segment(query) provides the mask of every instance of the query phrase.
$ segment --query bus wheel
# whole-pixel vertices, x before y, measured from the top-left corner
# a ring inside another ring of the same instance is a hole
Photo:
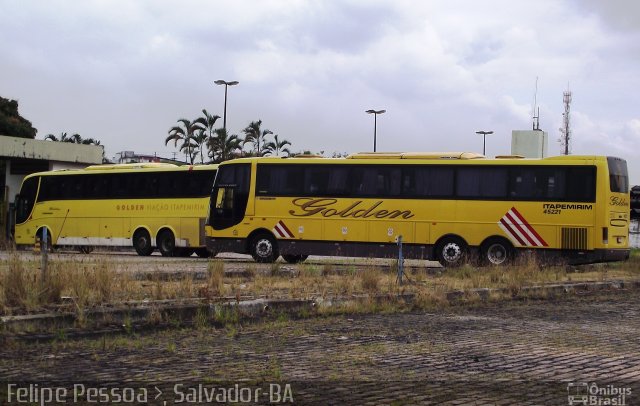
[[[211,252],[205,247],[202,247],[195,250],[196,255],[201,258],[208,258],[213,257],[216,255],[215,254]]]
[[[299,255],[283,254],[282,256],[284,260],[288,263],[294,264],[303,262],[304,261],[308,258],[308,255]]]
[[[169,257],[173,257],[176,253],[175,240],[174,236],[172,232],[168,230],[163,230],[158,234],[156,242],[160,252],[162,256]]]
[[[447,237],[438,244],[436,251],[437,259],[443,267],[456,267],[462,265],[466,258],[467,251],[467,247],[465,243],[462,239],[455,237]]]
[[[133,241],[133,245],[138,255],[143,256],[149,256],[153,252],[153,248],[151,244],[151,239],[148,232],[145,230],[139,230],[134,234]]]
[[[80,253],[85,254],[89,254],[94,251],[94,247],[92,246],[80,246],[79,249]]]
[[[278,258],[279,254],[276,240],[269,234],[262,233],[257,235],[251,240],[250,247],[250,253],[256,262],[265,263],[273,263]]]
[[[501,238],[494,238],[487,241],[481,246],[482,263],[488,265],[503,265],[511,261],[514,256],[514,250],[510,243]]]

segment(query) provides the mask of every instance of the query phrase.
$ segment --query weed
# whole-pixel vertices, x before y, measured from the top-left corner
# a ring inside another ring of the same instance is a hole
[[[279,275],[281,270],[280,268],[280,264],[276,262],[273,262],[270,267],[270,276],[274,277]]]
[[[217,322],[223,325],[233,324],[237,324],[239,320],[239,310],[234,306],[217,306],[215,310],[214,319]]]
[[[379,280],[380,272],[377,268],[369,267],[360,273],[360,280],[361,286],[363,290],[370,293],[370,294],[378,292],[379,288]]]
[[[213,260],[209,261],[207,270],[208,274],[207,286],[210,295],[215,296],[221,296],[224,291],[224,263],[219,260]]]
[[[14,254],[9,257],[9,268],[4,278],[3,289],[4,301],[7,306],[19,306],[23,305],[26,299],[28,288],[27,276],[22,266],[22,262],[18,259],[17,255]]]
[[[114,282],[114,273],[112,268],[106,261],[101,261],[96,264],[96,267],[91,274],[90,282],[93,282],[93,287],[96,292],[97,298],[97,302],[101,302],[103,303],[111,301],[112,297]]]
[[[125,332],[129,335],[131,335],[133,332],[133,324],[132,320],[131,315],[127,314],[124,318],[123,320],[123,324],[122,326]]]
[[[162,321],[162,315],[157,306],[153,306],[149,311],[147,319],[148,324],[160,324]]]
[[[207,327],[208,327],[209,321],[208,311],[207,308],[205,308],[201,307],[197,309],[196,314],[194,320],[194,325],[196,328],[201,330]]]

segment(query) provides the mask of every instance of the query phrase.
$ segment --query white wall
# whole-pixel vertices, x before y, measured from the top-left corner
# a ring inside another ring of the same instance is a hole
[[[520,155],[526,158],[543,158],[548,156],[547,148],[548,136],[546,132],[538,130],[528,130],[524,131],[520,130],[512,130],[511,155]]]

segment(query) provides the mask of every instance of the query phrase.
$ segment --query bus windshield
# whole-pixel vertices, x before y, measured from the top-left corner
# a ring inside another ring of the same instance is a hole
[[[16,224],[24,223],[29,217],[34,206],[38,187],[38,177],[33,177],[25,180],[23,184],[20,192],[16,197]]]
[[[629,193],[629,186],[628,179],[627,164],[625,160],[619,158],[611,157],[607,157],[609,173],[610,184],[610,188],[611,192],[620,193]]]
[[[247,204],[250,180],[250,164],[233,164],[220,167],[215,180],[211,201],[209,224],[215,229],[222,229],[230,227],[241,222],[244,216]]]

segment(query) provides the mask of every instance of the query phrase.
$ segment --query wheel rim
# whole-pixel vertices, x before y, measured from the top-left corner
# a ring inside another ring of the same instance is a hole
[[[495,265],[499,265],[505,262],[507,258],[508,254],[507,250],[505,246],[499,243],[494,243],[488,247],[487,252],[487,258],[489,262]]]
[[[136,248],[139,250],[144,250],[146,249],[148,244],[148,240],[146,236],[144,235],[140,235],[136,240]]]
[[[271,242],[267,239],[261,239],[257,241],[255,250],[257,255],[262,258],[266,258],[270,256],[272,254],[273,250],[273,246]]]
[[[442,251],[442,258],[448,263],[454,263],[460,260],[462,256],[462,250],[459,244],[450,242],[443,246]]]

